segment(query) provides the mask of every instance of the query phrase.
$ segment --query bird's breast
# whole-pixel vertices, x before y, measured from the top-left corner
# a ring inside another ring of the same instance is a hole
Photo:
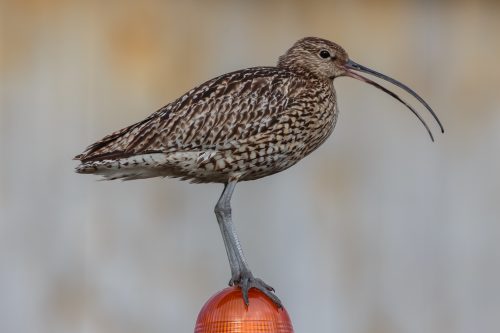
[[[319,93],[315,98],[310,101],[305,102],[304,107],[298,113],[297,120],[294,125],[288,132],[293,132],[293,140],[296,146],[294,150],[295,158],[300,159],[306,156],[319,147],[332,133],[336,123],[338,112],[335,95],[335,91],[333,90]]]

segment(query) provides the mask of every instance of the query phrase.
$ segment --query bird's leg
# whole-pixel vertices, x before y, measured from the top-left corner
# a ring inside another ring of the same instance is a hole
[[[247,264],[243,251],[232,222],[230,201],[237,181],[230,181],[225,186],[224,190],[215,207],[215,212],[221,231],[229,261],[231,270],[231,275],[230,285],[236,285],[241,288],[245,304],[249,305],[248,294],[248,290],[252,288],[259,289],[275,303],[281,308],[281,302],[274,293],[274,289],[260,279],[254,277]]]

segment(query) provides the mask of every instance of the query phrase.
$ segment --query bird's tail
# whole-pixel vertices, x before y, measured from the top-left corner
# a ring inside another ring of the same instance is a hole
[[[83,162],[75,168],[75,172],[82,174],[97,174],[102,172],[103,171],[107,170],[111,170],[120,168],[120,164],[118,160],[102,160],[98,161],[93,161]]]
[[[82,174],[94,174],[103,176],[104,179],[109,180],[120,179],[127,180],[148,178],[160,176],[166,176],[165,161],[165,156],[162,154],[146,154],[142,155],[136,155],[125,158],[117,159],[106,159],[90,161],[84,161],[74,169],[76,172]]]

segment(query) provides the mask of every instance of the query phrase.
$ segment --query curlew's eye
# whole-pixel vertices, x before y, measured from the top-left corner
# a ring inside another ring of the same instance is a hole
[[[325,59],[330,58],[331,55],[330,54],[327,50],[321,50],[319,54],[321,58]]]

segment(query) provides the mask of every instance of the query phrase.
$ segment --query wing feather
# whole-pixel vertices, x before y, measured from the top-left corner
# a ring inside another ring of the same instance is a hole
[[[271,67],[256,67],[219,76],[191,90],[173,102],[160,109],[142,121],[115,132],[90,146],[81,154],[74,158],[83,162],[102,159],[121,158],[143,153],[208,150],[223,146],[228,142],[245,141],[249,138],[265,131],[275,124],[304,86],[302,79],[282,69]]]

